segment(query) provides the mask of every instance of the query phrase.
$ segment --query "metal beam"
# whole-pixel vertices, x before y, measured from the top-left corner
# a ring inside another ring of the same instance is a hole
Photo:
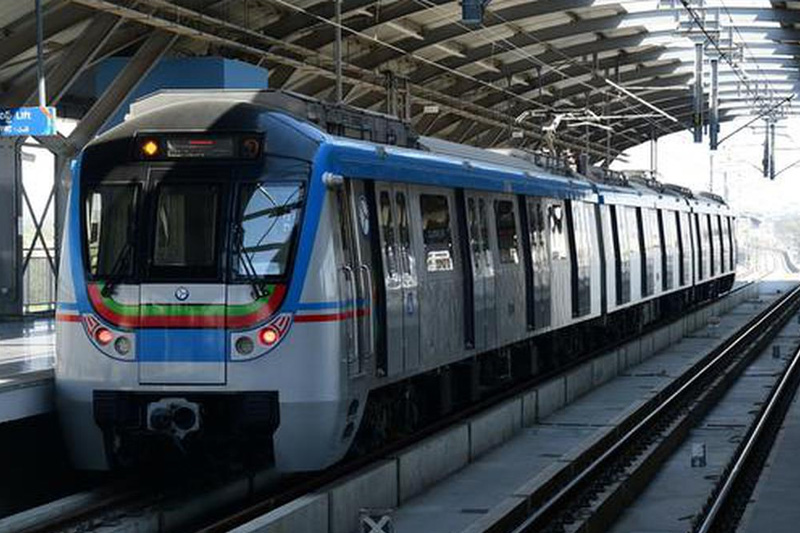
[[[158,29],[143,43],[127,64],[86,114],[67,140],[73,153],[80,151],[94,136],[108,119],[113,115],[132,92],[178,38],[176,34]]]
[[[36,18],[31,14],[8,25],[0,31],[0,35],[3,35],[3,44],[0,48],[0,65],[4,65],[12,59],[36,46]],[[44,20],[45,40],[92,16],[93,12],[85,8],[62,2],[50,2],[43,8]]]
[[[90,24],[72,43],[66,51],[59,55],[55,64],[48,70],[47,77],[48,87],[50,96],[48,100],[50,105],[56,105],[72,84],[101,50],[108,40],[111,34],[121,24],[121,18],[105,13],[100,13],[95,16]],[[32,76],[27,78],[23,78],[2,97],[3,105],[31,105],[35,99],[35,80]]]

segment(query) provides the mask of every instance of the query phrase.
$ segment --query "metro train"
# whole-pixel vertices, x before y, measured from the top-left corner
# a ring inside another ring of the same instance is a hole
[[[91,141],[74,164],[63,242],[57,313],[56,399],[60,422],[75,465],[85,470],[126,468],[174,450],[225,457],[246,452],[263,455],[279,472],[318,470],[339,461],[356,442],[414,426],[512,381],[559,369],[596,346],[636,332],[649,323],[731,288],[736,262],[735,215],[720,197],[639,179],[586,177],[527,152],[484,150],[416,135],[408,125],[393,117],[337,106],[281,91],[196,91],[162,91],[133,103],[124,122]]]

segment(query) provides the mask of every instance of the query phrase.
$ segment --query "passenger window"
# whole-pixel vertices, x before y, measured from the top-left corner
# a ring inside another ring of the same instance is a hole
[[[386,191],[381,191],[379,197],[379,210],[378,214],[383,238],[383,256],[385,264],[384,266],[387,278],[393,278],[397,272],[397,264],[395,250],[395,246],[394,223],[392,213],[392,208],[389,193]]]
[[[406,202],[404,193],[398,192],[395,198],[398,215],[398,241],[403,248],[407,250],[410,248],[410,242],[408,226],[408,216],[406,206]]]
[[[420,198],[420,205],[426,262],[426,267],[428,272],[452,271],[454,267],[453,258],[452,236],[450,226],[450,218],[448,201],[446,197],[441,195],[430,195],[422,194]]]
[[[484,200],[479,198],[478,203],[478,217],[481,230],[481,241],[483,256],[485,261],[485,265],[488,271],[491,272],[493,268],[492,255],[489,250],[489,242],[488,225],[486,215],[486,205]]]
[[[496,227],[500,262],[506,264],[519,264],[519,257],[517,245],[518,237],[513,203],[510,201],[495,201],[495,207]]]
[[[550,222],[551,242],[551,254],[553,260],[563,259],[567,259],[567,244],[565,235],[563,206],[559,203],[548,205],[548,217]]]
[[[476,204],[474,198],[467,198],[467,209],[469,232],[470,247],[472,255],[473,265],[476,271],[480,271],[483,264],[481,257],[482,251],[479,236],[480,230],[478,222],[478,217]]]

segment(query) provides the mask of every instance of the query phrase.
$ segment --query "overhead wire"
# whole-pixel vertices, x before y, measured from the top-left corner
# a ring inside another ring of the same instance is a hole
[[[557,108],[530,98],[525,97],[507,89],[452,68],[414,53],[408,52],[402,48],[361,31],[352,28],[344,24],[340,24],[314,13],[303,7],[295,5],[285,0],[269,0],[291,10],[305,15],[322,23],[335,27],[340,26],[342,30],[366,40],[390,49],[421,63],[429,65],[448,73],[510,96],[515,99],[552,112],[558,112]]]
[[[602,80],[610,87],[615,89],[625,97],[637,100],[636,106],[643,105],[652,109],[654,106],[629,92],[620,91],[619,86],[598,73],[594,68],[588,67],[560,49],[537,37],[527,30],[520,28],[521,32],[536,43],[546,47],[546,49],[555,53],[571,64],[591,75]],[[500,42],[511,48],[507,51],[515,52],[519,56],[537,66],[541,66],[562,76],[566,80],[576,80],[576,84],[586,87],[592,92],[605,93],[609,91],[584,81],[578,80],[576,76],[564,73],[560,68],[549,64],[521,48],[504,37],[500,37],[496,40],[492,40],[491,43]],[[444,10],[445,8],[428,0],[412,0],[417,4],[433,9]],[[512,22],[496,12],[492,12],[492,16],[503,22],[506,26],[510,26]],[[474,34],[476,30],[456,20],[456,24]],[[481,24],[480,28],[490,33],[499,34],[491,27]],[[662,110],[658,110],[659,113],[674,122],[679,122],[675,119]],[[651,125],[660,127],[663,131],[668,131],[659,124],[651,119],[647,119]]]

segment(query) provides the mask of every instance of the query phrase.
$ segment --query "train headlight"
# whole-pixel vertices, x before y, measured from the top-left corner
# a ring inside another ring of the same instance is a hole
[[[248,355],[252,353],[254,349],[254,345],[253,340],[246,336],[242,336],[237,339],[235,345],[236,349],[238,353],[244,355]]]
[[[129,339],[124,336],[119,336],[114,343],[114,347],[118,354],[125,356],[130,352],[131,348],[131,343]]]

